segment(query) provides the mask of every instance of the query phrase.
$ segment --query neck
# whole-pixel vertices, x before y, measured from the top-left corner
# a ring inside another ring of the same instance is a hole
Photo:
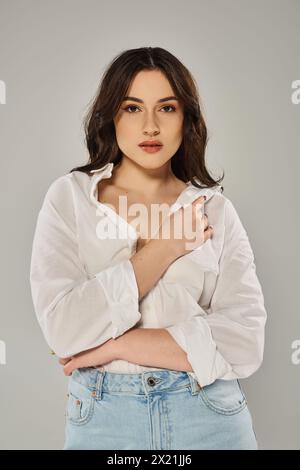
[[[173,173],[171,169],[170,159],[163,167],[152,169],[147,168],[145,169],[126,157],[123,156],[121,162],[114,166],[112,178],[112,184],[117,186],[137,193],[146,194],[150,196],[152,195],[163,194],[168,189],[178,183],[178,180]]]

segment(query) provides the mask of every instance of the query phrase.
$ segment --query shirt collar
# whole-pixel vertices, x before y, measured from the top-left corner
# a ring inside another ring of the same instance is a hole
[[[98,169],[91,170],[88,172],[93,173],[105,172],[105,171],[109,173],[112,169],[114,167],[114,163],[108,163],[102,167]]]
[[[187,188],[184,189],[177,200],[172,206],[173,210],[177,210],[177,208],[184,207],[189,204],[194,200],[202,195],[206,195],[206,202],[215,194],[221,192],[221,186],[217,184],[216,186],[209,188],[197,188],[189,181],[187,184]],[[97,183],[102,179],[111,177],[113,170],[114,166],[114,162],[109,162],[101,168],[92,170],[89,172],[93,174],[91,181],[90,198],[96,205],[97,203],[96,193]],[[194,179],[200,184],[199,178],[195,177]]]
[[[101,179],[105,178],[109,178],[112,174],[112,173],[114,165],[111,161],[111,163],[108,163],[101,168],[92,170],[89,172],[93,174],[91,178],[90,197],[93,203],[97,205],[98,203],[96,195],[97,191],[97,184]]]

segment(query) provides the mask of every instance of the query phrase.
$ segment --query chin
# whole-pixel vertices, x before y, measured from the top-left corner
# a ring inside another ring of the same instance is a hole
[[[139,162],[139,165],[146,169],[158,169],[166,165],[169,160],[155,159],[153,156],[151,159],[151,157],[148,159],[143,160],[145,161]]]
[[[171,156],[167,157],[165,155],[159,154],[161,152],[158,152],[153,154],[149,154],[145,153],[145,154],[141,156],[140,155],[135,159],[136,158],[132,159],[138,164],[147,168],[158,168],[166,164],[171,158]]]

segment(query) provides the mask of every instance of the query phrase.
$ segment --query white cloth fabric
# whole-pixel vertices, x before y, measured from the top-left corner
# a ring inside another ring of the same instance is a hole
[[[155,285],[139,303],[138,288],[133,267],[129,258],[134,254],[137,235],[135,228],[108,206],[98,201],[97,186],[98,181],[111,176],[115,164],[109,163],[90,174],[75,171],[59,177],[53,181],[47,191],[37,218],[32,249],[30,272],[30,283],[34,309],[47,343],[59,357],[67,357],[102,344],[112,337],[116,338],[134,326],[149,328],[165,328],[185,351],[193,370],[192,374],[202,387],[213,382],[218,378],[226,380],[248,377],[260,367],[263,359],[266,313],[261,285],[257,277],[254,257],[246,231],[231,201],[221,193],[219,186],[206,189],[198,189],[189,182],[171,208],[171,212],[190,203],[201,195],[206,195],[205,208],[209,222],[213,227],[213,238],[206,241],[203,245],[174,261]],[[147,367],[121,360],[116,360],[99,368],[108,372],[131,373],[162,369]],[[110,232],[118,227],[118,236],[103,237],[103,223]]]

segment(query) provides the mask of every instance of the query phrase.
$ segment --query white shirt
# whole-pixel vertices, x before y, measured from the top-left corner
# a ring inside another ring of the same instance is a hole
[[[190,203],[201,195],[206,195],[205,208],[209,222],[213,227],[213,237],[196,249],[177,259],[171,264],[151,290],[139,301],[138,287],[133,266],[129,258],[134,254],[137,235],[135,228],[108,206],[99,202],[97,184],[100,180],[111,176],[115,164],[109,163],[98,170],[93,170],[92,175],[77,171],[61,176],[52,182],[47,191],[38,215],[33,242],[30,271],[31,292],[36,315],[47,342],[57,355],[63,358],[100,345],[112,338],[116,338],[134,326],[150,328],[165,328],[187,354],[187,358],[193,369],[192,374],[202,387],[213,382],[218,378],[226,380],[248,377],[260,367],[263,359],[266,314],[261,286],[257,277],[253,253],[244,227],[231,201],[221,193],[220,186],[204,189],[197,188],[189,182],[171,208],[171,212]],[[122,360],[116,360],[98,368],[109,372],[130,373],[162,369],[143,366]],[[101,239],[98,228],[104,221],[110,228],[119,227],[119,237]]]

